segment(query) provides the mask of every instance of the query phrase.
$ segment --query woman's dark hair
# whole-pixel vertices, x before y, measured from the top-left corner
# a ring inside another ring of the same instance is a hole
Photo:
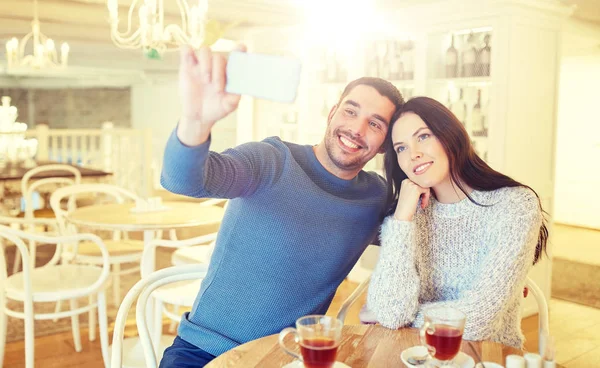
[[[388,206],[390,214],[395,211],[402,181],[408,177],[400,168],[397,161],[397,154],[394,149],[391,135],[394,124],[403,113],[410,112],[414,113],[422,119],[438,140],[444,149],[449,161],[449,170],[452,181],[473,203],[480,205],[466,191],[463,184],[478,191],[490,191],[506,187],[525,187],[533,191],[539,199],[538,195],[532,188],[496,171],[486,164],[476,153],[472,145],[468,134],[462,123],[455,117],[453,113],[442,104],[432,98],[424,97],[416,97],[407,101],[395,114],[388,129],[385,147],[384,167],[388,184]],[[546,251],[548,232],[545,219],[543,219],[535,252],[534,264],[538,262],[542,253]]]

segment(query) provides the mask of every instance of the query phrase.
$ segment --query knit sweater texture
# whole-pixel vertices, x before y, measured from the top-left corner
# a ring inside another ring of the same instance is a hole
[[[247,143],[221,153],[209,152],[210,141],[195,147],[184,146],[173,132],[167,144],[161,181],[164,187],[173,192],[195,197],[230,198],[219,232],[208,271],[191,311],[183,316],[178,332],[182,339],[214,355],[218,355],[243,343],[278,332],[294,324],[297,318],[310,314],[325,314],[337,288],[352,268],[368,244],[376,238],[385,204],[386,183],[379,175],[362,171],[351,180],[340,179],[326,170],[317,159],[311,147],[284,142],[277,138],[268,138],[260,142]]]
[[[514,187],[488,191],[474,191],[470,194],[474,200],[486,206],[479,206],[467,198],[455,204],[443,204],[432,198],[430,205],[424,209],[417,209],[413,221],[399,221],[391,216],[385,219],[381,231],[381,252],[368,290],[367,309],[360,315],[363,320],[375,319],[383,326],[394,329],[405,326],[420,327],[423,323],[425,309],[444,306],[456,308],[466,314],[466,323],[463,337],[468,340],[490,340],[518,348],[522,347],[524,340],[520,327],[523,290],[527,275],[532,265],[542,219],[542,215],[537,196],[529,189],[522,187]]]

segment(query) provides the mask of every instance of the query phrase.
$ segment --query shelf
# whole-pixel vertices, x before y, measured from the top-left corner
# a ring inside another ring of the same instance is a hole
[[[479,87],[488,86],[492,84],[491,77],[480,77],[458,78],[445,78],[433,79],[428,82],[435,84],[453,84],[457,86],[464,87],[464,86],[469,87]]]

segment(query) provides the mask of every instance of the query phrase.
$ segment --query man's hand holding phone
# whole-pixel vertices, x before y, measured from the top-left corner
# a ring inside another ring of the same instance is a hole
[[[206,142],[210,134],[211,129],[214,124],[225,117],[236,109],[240,100],[240,95],[225,92],[226,78],[226,59],[221,55],[212,53],[209,47],[203,47],[196,53],[190,46],[182,46],[180,57],[179,80],[179,91],[181,102],[182,114],[177,131],[177,136],[182,143],[189,146],[196,146]],[[236,50],[245,52],[245,46],[241,45]]]

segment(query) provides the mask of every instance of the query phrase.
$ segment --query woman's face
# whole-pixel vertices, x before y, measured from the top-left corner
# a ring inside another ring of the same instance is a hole
[[[444,149],[439,141],[433,134],[424,121],[416,114],[412,112],[407,112],[402,114],[398,120],[394,124],[391,136],[398,163],[401,169],[411,181],[424,188],[431,188],[450,181],[449,161]]]

